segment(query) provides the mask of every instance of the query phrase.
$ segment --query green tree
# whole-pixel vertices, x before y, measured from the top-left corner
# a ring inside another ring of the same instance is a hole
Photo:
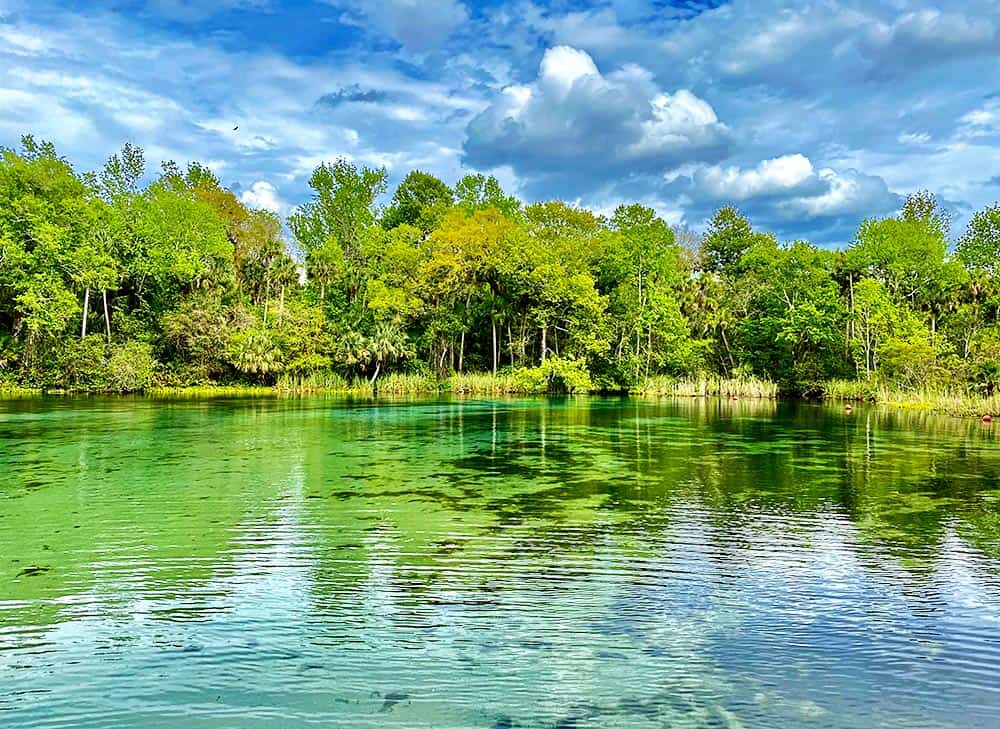
[[[423,171],[411,171],[403,180],[393,195],[392,202],[383,215],[382,224],[387,230],[402,225],[409,225],[421,229],[425,235],[436,228],[441,219],[454,203],[454,195],[451,189],[437,177]]]
[[[969,269],[983,272],[994,277],[1000,275],[1000,204],[995,204],[975,213],[971,219],[965,232],[960,238],[956,247],[956,256]]]
[[[710,222],[702,238],[699,255],[702,270],[713,273],[728,274],[734,273],[743,255],[754,246],[767,242],[771,236],[753,231],[749,221],[734,206],[727,206],[717,210]]]
[[[386,189],[387,172],[383,169],[358,168],[346,160],[339,160],[332,164],[323,164],[315,169],[308,183],[313,191],[311,200],[298,208],[289,218],[288,222],[297,242],[307,256],[307,272],[311,273],[317,270],[308,264],[321,250],[331,249],[320,255],[326,260],[343,259],[344,286],[348,304],[358,300],[365,282],[367,265],[365,239],[377,220],[376,200]]]

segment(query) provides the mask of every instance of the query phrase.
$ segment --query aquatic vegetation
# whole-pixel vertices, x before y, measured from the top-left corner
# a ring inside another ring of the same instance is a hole
[[[893,385],[842,380],[825,381],[813,391],[825,399],[849,401],[863,401],[893,407],[941,412],[959,416],[980,416],[1000,413],[1000,393],[989,396],[984,396],[969,392],[963,388],[931,386],[900,388]]]
[[[648,378],[634,391],[638,394],[652,396],[697,397],[774,398],[779,397],[779,386],[771,381],[753,376],[731,377],[702,377],[695,378],[684,378],[662,377]]]

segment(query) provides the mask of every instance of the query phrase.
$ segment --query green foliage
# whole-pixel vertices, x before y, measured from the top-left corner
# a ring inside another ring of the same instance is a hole
[[[701,242],[700,254],[702,270],[714,273],[730,273],[734,272],[744,254],[757,245],[765,244],[770,236],[753,231],[749,222],[734,206],[727,206],[718,210],[711,220]]]
[[[145,391],[154,384],[157,364],[153,356],[152,346],[147,343],[133,341],[114,347],[107,363],[107,389],[116,392],[125,393]]]
[[[435,229],[443,216],[454,203],[454,194],[446,184],[433,175],[419,171],[412,171],[403,180],[393,195],[392,202],[382,218],[382,224],[387,230],[402,225],[408,225],[419,229],[426,234]]]
[[[966,231],[959,240],[956,249],[956,255],[961,262],[971,269],[984,272],[991,276],[1000,275],[1000,204],[995,204],[975,213],[971,219]]]
[[[248,374],[256,375],[263,385],[269,376],[281,371],[283,367],[280,350],[271,331],[255,327],[247,330],[234,332],[230,338],[227,353],[228,360],[236,370]]]
[[[585,361],[578,359],[566,359],[558,357],[551,357],[538,367],[524,368],[514,371],[514,378],[516,391],[525,393],[584,394],[594,389],[593,383]]]
[[[108,388],[107,346],[103,337],[91,335],[81,339],[72,339],[66,342],[59,355],[57,375],[50,384],[64,389],[87,390],[103,390]]]
[[[270,212],[247,208],[206,166],[165,164],[161,176],[146,185],[143,150],[127,144],[95,174],[79,175],[50,145],[25,136],[20,149],[0,151],[0,381],[5,385],[124,391],[195,385],[276,385],[285,390],[328,389],[363,393],[449,390],[460,393],[625,391],[743,396],[815,389],[854,377],[860,392],[929,388],[990,396],[1000,383],[1000,205],[977,212],[950,254],[949,219],[929,192],[911,194],[898,216],[864,221],[847,250],[833,253],[802,241],[780,243],[729,205],[715,213],[699,243],[691,233],[674,230],[649,207],[622,204],[607,218],[557,200],[523,205],[490,177],[469,174],[451,188],[425,171],[407,174],[383,212],[377,204],[386,189],[386,172],[341,161],[318,166],[310,178],[311,198],[287,219],[295,247],[284,240],[282,221]]]

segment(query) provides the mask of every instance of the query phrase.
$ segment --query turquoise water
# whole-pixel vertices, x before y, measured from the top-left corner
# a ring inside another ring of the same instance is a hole
[[[744,727],[1000,727],[1000,457],[996,429],[974,421],[782,403],[601,399],[371,402],[330,399],[233,399],[178,401],[84,398],[0,401],[0,726],[7,727]]]

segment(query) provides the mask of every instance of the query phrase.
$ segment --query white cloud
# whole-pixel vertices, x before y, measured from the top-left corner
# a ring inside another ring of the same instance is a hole
[[[987,103],[980,107],[968,112],[961,117],[961,125],[958,133],[963,137],[977,137],[986,136],[1000,132],[1000,99],[990,99]]]
[[[744,170],[734,166],[725,167],[711,166],[698,171],[695,176],[696,183],[699,189],[717,199],[735,201],[793,191],[816,179],[812,163],[808,158],[800,154],[794,154],[762,161],[754,169]]]
[[[901,144],[917,146],[927,145],[931,140],[931,136],[925,132],[918,133],[902,132],[897,137],[897,139]]]
[[[260,180],[253,183],[249,189],[243,191],[240,196],[240,201],[249,207],[266,210],[278,214],[285,212],[288,207],[279,197],[277,189],[269,182]]]
[[[838,172],[828,167],[818,170],[817,176],[826,186],[826,190],[817,195],[795,197],[783,202],[781,206],[785,212],[792,216],[801,215],[817,218],[845,215],[859,218],[883,209],[894,198],[881,178],[863,174],[853,170]]]
[[[534,83],[507,87],[497,94],[487,108],[469,123],[464,150],[467,164],[488,169],[508,164],[520,176],[562,177],[585,189],[591,183],[605,183],[609,174],[659,174],[688,161],[718,158],[728,145],[730,133],[709,104],[685,89],[670,94],[657,87],[650,72],[633,65],[602,75],[588,53],[561,45],[545,52]]]
[[[869,26],[861,44],[862,49],[881,60],[888,62],[925,62],[934,57],[974,54],[991,48],[997,50],[999,38],[996,24],[987,16],[968,17],[959,12],[943,12],[936,8],[926,8],[902,14],[891,22],[875,23]]]
[[[47,46],[45,42],[38,33],[19,30],[11,27],[0,25],[0,47],[4,47],[8,53],[15,55],[28,56],[36,55],[44,51]]]
[[[345,4],[361,17],[345,16],[345,20],[361,27],[374,27],[397,41],[403,46],[414,51],[425,51],[433,49],[443,44],[455,30],[467,22],[468,13],[464,5],[457,0],[436,0],[429,2],[422,0],[356,0],[346,3],[328,0],[331,4],[338,5]]]

